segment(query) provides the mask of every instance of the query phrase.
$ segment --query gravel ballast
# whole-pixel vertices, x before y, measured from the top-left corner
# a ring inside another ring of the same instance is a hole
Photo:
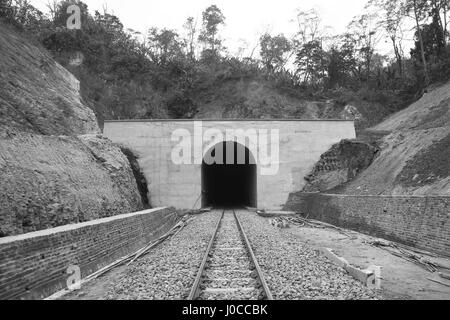
[[[312,248],[286,229],[280,229],[271,225],[270,220],[246,211],[239,211],[237,215],[252,246],[256,257],[274,299],[279,300],[358,300],[379,299],[381,296],[366,287],[337,266],[333,264],[319,251]],[[139,300],[182,300],[187,299],[210,240],[223,211],[214,211],[197,216],[178,234],[155,248],[129,266],[124,266],[84,286],[80,292],[73,292],[62,299]],[[212,278],[249,278],[249,271],[238,274],[233,269],[219,274],[213,270],[207,270],[205,276]],[[228,285],[244,285],[239,282]]]
[[[195,220],[189,222],[189,224],[180,232],[176,236],[165,242],[137,261],[130,265],[127,269],[119,278],[114,285],[109,288],[108,292],[107,299],[122,300],[181,300],[187,298],[193,284],[206,249],[215,229],[217,223],[221,212],[215,211],[210,213],[197,216]]]
[[[320,252],[299,241],[296,237],[282,229],[277,228],[269,224],[270,219],[266,219],[249,212],[241,211],[238,216],[249,239],[273,296],[277,300],[364,300],[377,299],[381,297],[374,291],[370,290],[341,269],[333,264]]]
[[[265,295],[259,286],[253,262],[245,245],[232,210],[225,211],[216,237],[209,255],[205,268],[204,276],[199,288],[201,292],[199,296],[200,300],[259,300]]]

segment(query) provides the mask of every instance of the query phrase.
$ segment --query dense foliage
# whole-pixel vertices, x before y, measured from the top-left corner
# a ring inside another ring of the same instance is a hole
[[[364,99],[385,102],[395,97],[406,103],[433,82],[444,81],[450,78],[450,51],[447,26],[449,0],[370,0],[364,13],[349,24],[347,32],[341,35],[330,35],[323,26],[316,11],[299,11],[297,15],[298,33],[290,39],[282,35],[262,34],[259,40],[257,59],[253,53],[246,57],[229,55],[219,34],[227,19],[216,5],[210,6],[203,13],[200,27],[192,17],[186,19],[183,35],[174,30],[151,28],[146,35],[125,28],[118,17],[107,12],[90,14],[87,5],[77,0],[54,1],[48,5],[48,13],[44,14],[35,8],[26,0],[0,0],[0,16],[2,21],[15,26],[39,41],[63,65],[80,79],[83,98],[95,111],[99,119],[150,118],[187,118],[195,116],[198,109],[199,97],[209,88],[234,80],[250,79],[271,82],[276,87],[304,98],[324,99],[341,95],[342,91],[362,95]],[[82,11],[82,30],[70,30],[66,28],[67,7],[76,3]],[[415,26],[415,42],[408,58],[403,43],[408,22]],[[377,51],[377,44],[382,40],[392,43],[394,57],[381,56]]]

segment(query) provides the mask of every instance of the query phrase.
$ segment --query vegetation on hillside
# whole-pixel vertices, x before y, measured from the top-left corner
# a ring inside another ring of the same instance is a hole
[[[227,54],[220,34],[226,18],[218,7],[213,5],[204,10],[200,24],[190,17],[185,20],[183,33],[167,29],[150,28],[146,35],[125,28],[118,17],[107,12],[90,14],[87,5],[77,0],[55,1],[49,4],[47,13],[42,13],[25,0],[0,0],[0,17],[4,22],[14,25],[37,40],[55,56],[56,60],[76,75],[81,82],[83,99],[96,113],[99,120],[133,118],[194,118],[199,112],[200,107],[218,98],[229,114],[245,117],[267,117],[265,105],[273,103],[272,99],[260,99],[250,103],[244,95],[236,93],[236,86],[245,87],[257,82],[268,91],[297,99],[324,101],[334,99],[343,106],[354,101],[376,103],[380,108],[365,111],[376,120],[404,107],[413,100],[417,99],[427,86],[450,78],[450,53],[448,23],[449,0],[370,0],[364,12],[353,20],[344,34],[330,35],[323,26],[318,13],[314,10],[297,12],[298,32],[293,38],[266,33],[260,37],[258,45],[249,56]],[[82,11],[82,30],[70,30],[66,28],[67,7],[76,3]],[[415,44],[408,55],[404,50],[405,31],[411,24],[415,29]],[[376,50],[381,40],[392,43],[394,57],[383,56]]]

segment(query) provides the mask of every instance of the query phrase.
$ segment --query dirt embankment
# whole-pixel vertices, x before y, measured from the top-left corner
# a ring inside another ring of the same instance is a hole
[[[65,69],[54,61],[50,55],[5,26],[0,24],[0,125],[2,137],[15,132],[27,132],[48,135],[68,135],[100,132],[94,113],[82,103],[79,93],[79,81]]]
[[[367,131],[374,136],[382,136],[379,142],[381,151],[371,164],[352,180],[345,183],[338,189],[339,193],[373,195],[450,195],[450,82],[427,93],[419,100],[406,109],[395,114],[376,126]]]
[[[372,129],[374,131],[386,131],[391,133],[382,140],[380,155],[369,168],[362,173],[355,181],[345,187],[344,192],[348,193],[369,194],[422,195],[450,195],[450,189],[450,83],[429,92],[421,99],[406,109],[394,115]]]
[[[79,82],[70,73],[55,62],[47,53],[7,27],[0,24],[0,237],[14,235],[48,228],[71,223],[75,223],[139,210],[143,208],[140,195],[129,162],[120,149],[109,141],[98,135],[99,129],[93,111],[83,104],[79,92]]]
[[[359,173],[363,171],[371,164],[378,154],[380,150],[377,146],[362,142],[345,140],[332,147],[329,151],[322,155],[320,160],[315,166],[310,175],[305,178],[308,182],[303,191],[306,192],[322,192],[336,188],[354,179]]]

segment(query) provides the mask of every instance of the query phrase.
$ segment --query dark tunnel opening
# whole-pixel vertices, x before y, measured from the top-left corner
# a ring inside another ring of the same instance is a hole
[[[249,149],[235,142],[224,142],[218,144],[210,150],[206,154],[202,164],[202,207],[227,208],[257,207],[257,166],[254,158]]]

